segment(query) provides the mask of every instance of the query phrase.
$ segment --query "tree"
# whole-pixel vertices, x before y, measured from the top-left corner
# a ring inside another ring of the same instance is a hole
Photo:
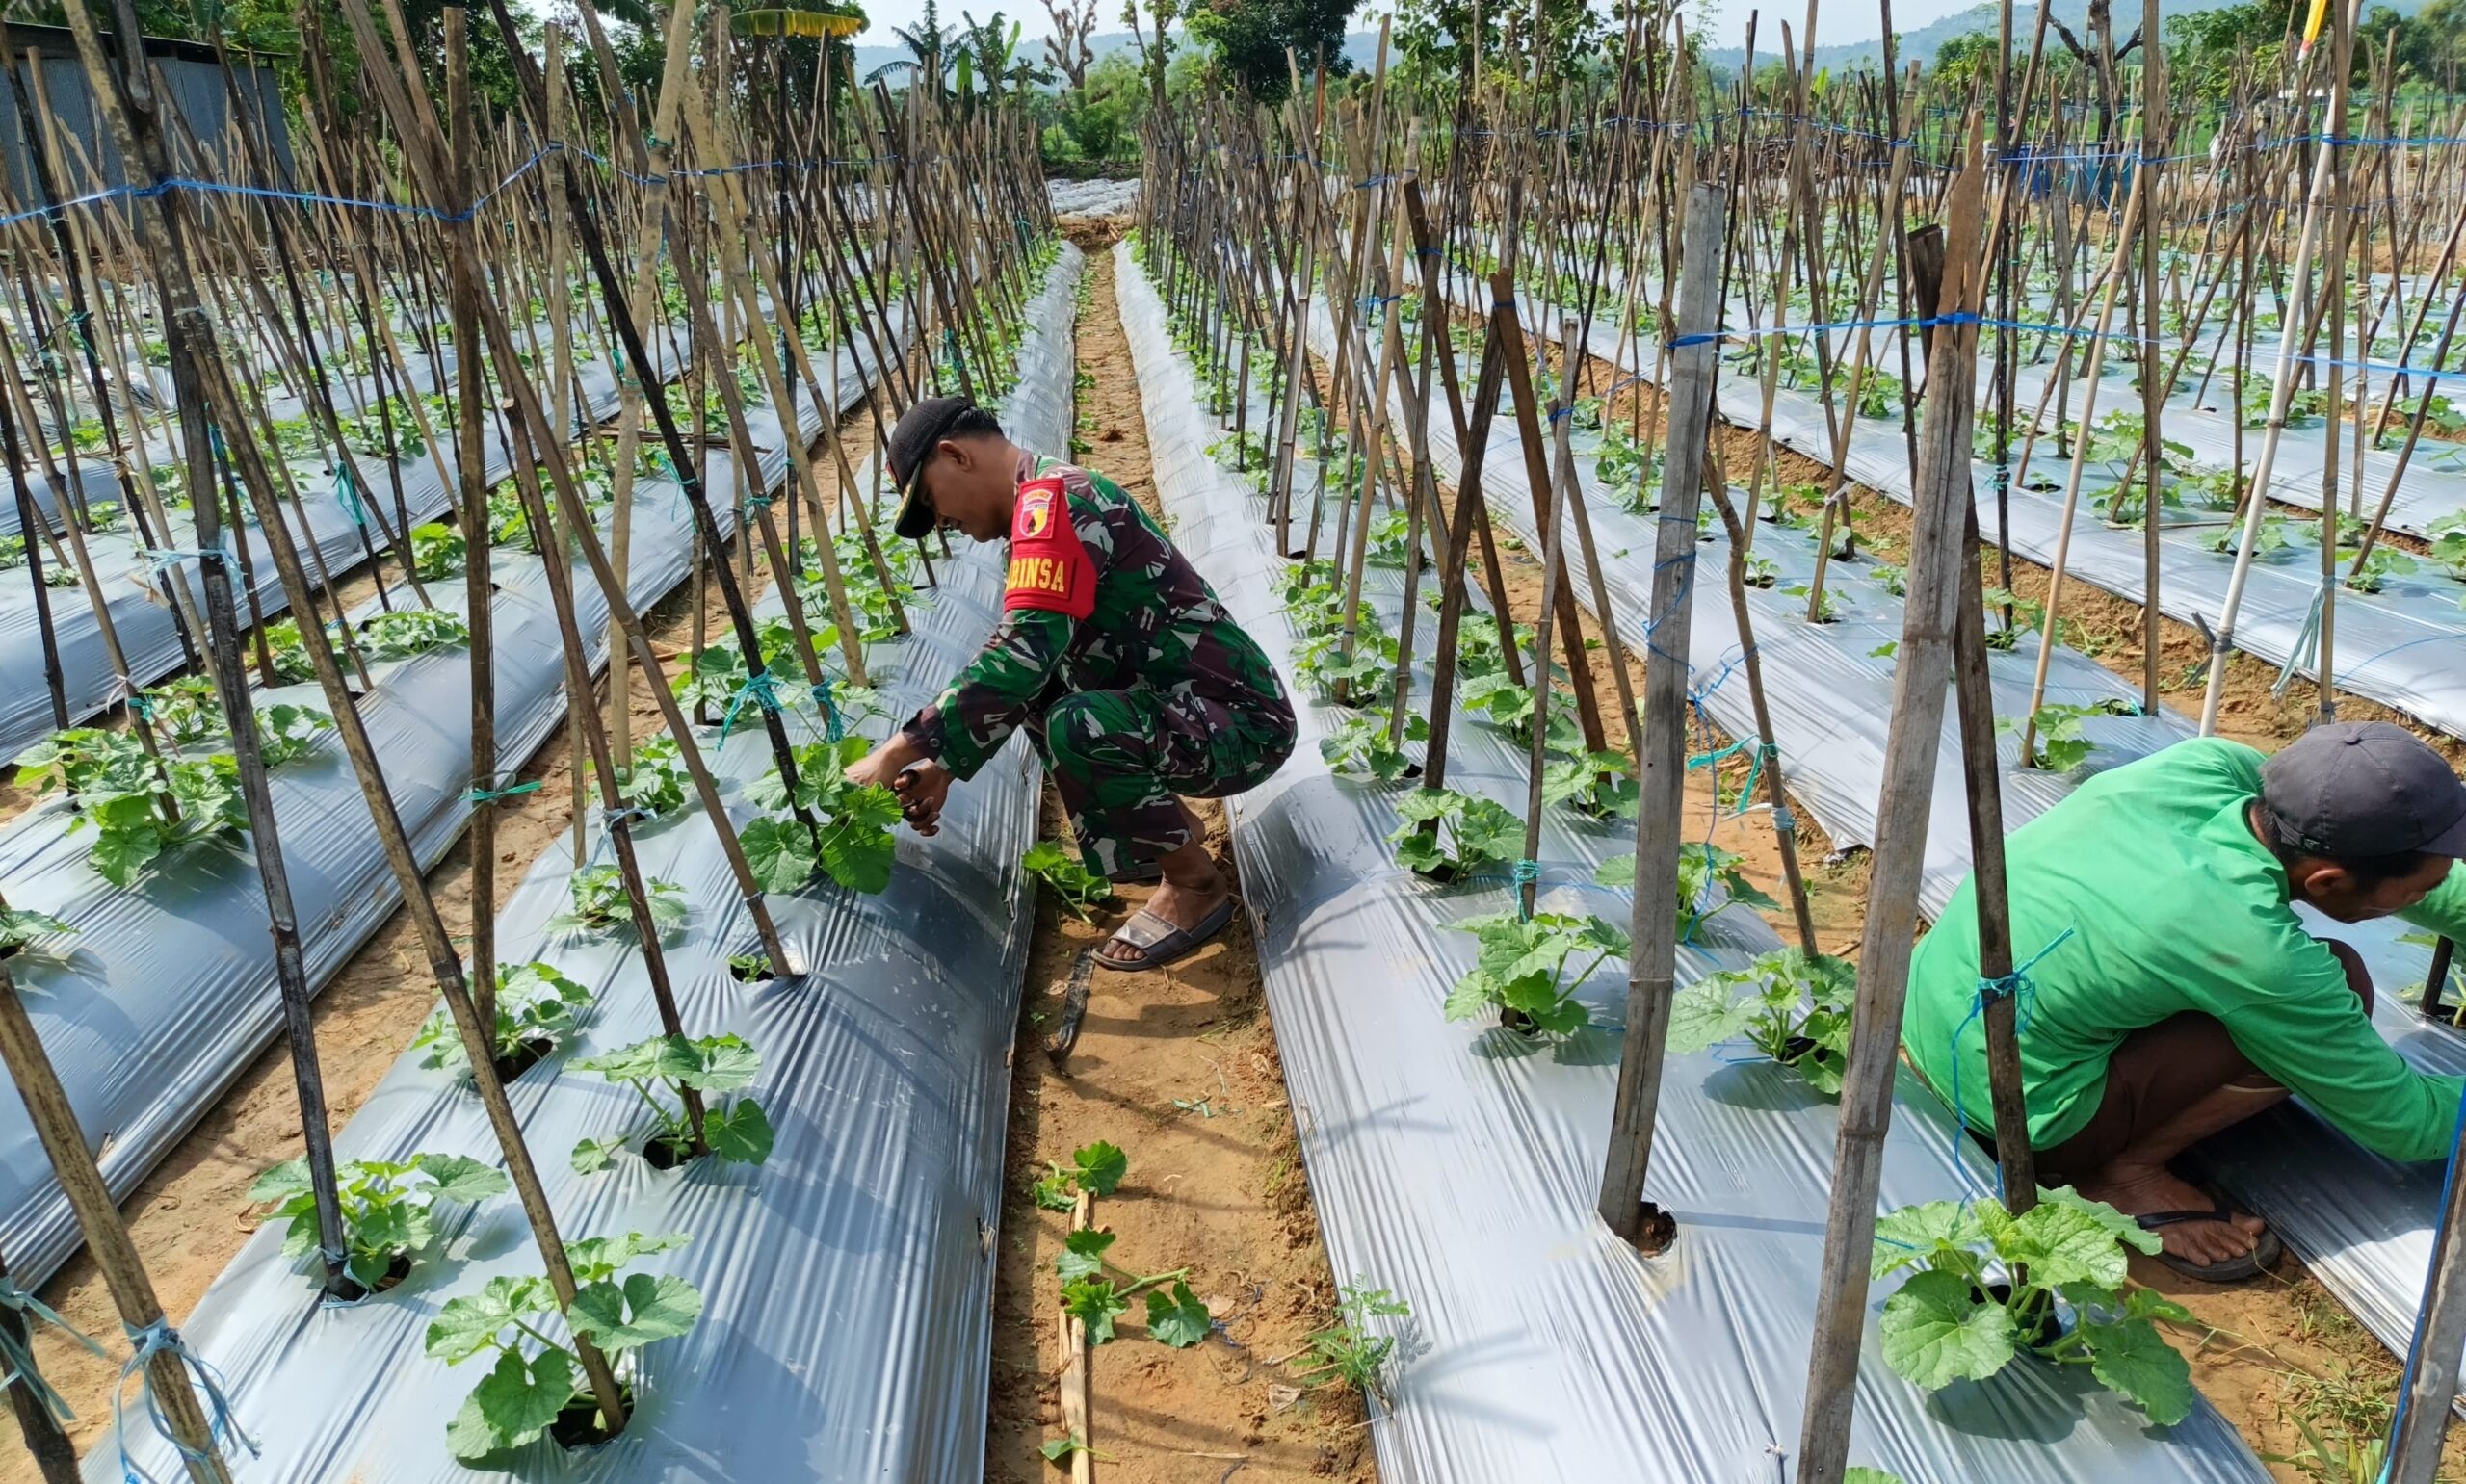
[[[1003,84],[1010,69],[1022,30],[1018,23],[1010,22],[1006,33],[1004,26],[1006,16],[997,9],[986,21],[978,22],[969,11],[962,10],[960,55],[963,66],[970,59],[984,80],[987,100],[999,102]],[[969,90],[964,76],[959,87],[962,94]]]
[[[1939,47],[1934,64],[1936,73],[1947,84],[1961,90],[1980,80],[1992,81],[1996,65],[1997,37],[1991,32],[1972,31],[1950,39]]]
[[[1272,105],[1282,101],[1292,87],[1286,48],[1304,64],[1323,56],[1330,75],[1342,75],[1351,67],[1343,51],[1347,22],[1360,0],[1210,0],[1191,13],[1190,31],[1214,46],[1222,66],[1259,101]]]
[[[1153,38],[1141,29],[1140,0],[1124,0],[1121,20],[1128,26],[1148,80],[1152,96],[1163,96],[1172,52],[1171,32],[1173,25],[1183,13],[1186,0],[1150,0],[1149,13],[1153,24]]]
[[[1087,159],[1100,161],[1117,157],[1144,103],[1146,83],[1141,67],[1125,52],[1115,51],[1090,68],[1086,85],[1063,95],[1056,119],[1078,154]]]
[[[916,28],[893,27],[893,33],[911,53],[916,70],[925,77],[928,86],[936,97],[940,94],[958,35],[956,28],[946,28],[939,23],[937,0],[925,0],[924,12]]]
[[[1085,88],[1094,55],[1089,39],[1096,22],[1096,0],[1084,0],[1074,9],[1071,0],[1043,0],[1054,28],[1054,35],[1045,40],[1047,59],[1053,68],[1062,76],[1073,90]]]

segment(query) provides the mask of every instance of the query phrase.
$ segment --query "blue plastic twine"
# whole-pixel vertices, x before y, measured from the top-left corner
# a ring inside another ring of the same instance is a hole
[[[6,1362],[8,1374],[0,1377],[0,1392],[21,1382],[30,1393],[63,1423],[74,1421],[74,1411],[38,1370],[32,1351],[31,1333],[23,1341],[8,1329],[0,1329],[0,1362]],[[35,1295],[5,1277],[0,1277],[0,1308],[8,1308],[61,1330],[97,1357],[106,1354],[100,1344],[75,1328]]]
[[[189,1348],[166,1316],[143,1327],[123,1326],[133,1347],[113,1394],[113,1417],[124,1484],[158,1484],[151,1474],[136,1467],[127,1450],[127,1429],[124,1418],[125,1387],[132,1374],[139,1379],[141,1401],[157,1435],[172,1445],[185,1458],[201,1461],[208,1456],[182,1444],[171,1431],[153,1388],[149,1366],[155,1355],[168,1353],[179,1360],[204,1393],[214,1447],[220,1448],[226,1432],[253,1457],[259,1454],[258,1446],[237,1424],[219,1371]]]
[[[719,739],[720,744],[723,746],[741,710],[748,698],[755,699],[764,711],[775,713],[780,707],[773,679],[766,669],[754,671],[736,690],[723,716]]]
[[[2004,976],[1979,978],[1971,1008],[1951,1037],[1951,1100],[1955,1122],[1952,1136],[1951,1154],[1955,1167],[1963,1167],[1959,1148],[1960,1134],[1970,1126],[1960,1096],[1961,1068],[1960,1042],[1968,1028],[1981,1017],[1990,1001],[2010,998],[2016,1000],[2019,1019],[2015,1035],[2026,1031],[2033,1007],[2036,989],[2030,971],[2076,934],[2077,928],[2068,925],[2028,959]],[[2000,1202],[2006,1199],[2000,1160],[1996,1167],[1996,1193]]]
[[[543,781],[534,780],[498,789],[485,789],[475,787],[465,792],[464,800],[475,806],[499,802],[522,794],[540,790]]]
[[[811,688],[812,697],[823,712],[826,738],[829,742],[836,744],[844,739],[845,729],[843,718],[835,700],[833,682],[826,674],[823,679]]]

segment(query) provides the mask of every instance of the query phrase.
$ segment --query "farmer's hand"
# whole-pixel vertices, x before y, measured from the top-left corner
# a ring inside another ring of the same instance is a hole
[[[909,742],[904,732],[895,731],[886,740],[866,756],[845,768],[845,776],[850,783],[859,786],[877,785],[895,788],[903,771],[923,759],[923,755]]]
[[[892,785],[900,799],[903,813],[912,828],[920,835],[931,836],[938,833],[938,820],[954,780],[949,770],[937,762],[929,760],[901,773]]]

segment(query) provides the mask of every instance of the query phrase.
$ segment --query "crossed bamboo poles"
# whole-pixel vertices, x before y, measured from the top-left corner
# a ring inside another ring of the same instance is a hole
[[[690,446],[655,379],[641,308],[658,243],[671,244],[696,366],[710,367],[741,479],[759,461],[705,273],[717,273],[728,318],[752,327],[804,292],[807,239],[783,262],[768,251],[773,226],[736,188],[744,127],[691,74],[693,12],[679,7],[669,22],[669,65],[649,142],[624,108],[605,120],[613,147],[669,183],[668,138],[692,150],[701,190],[648,192],[636,218],[635,282],[624,280],[602,221],[626,210],[584,179],[569,153],[549,160],[551,329],[555,368],[545,397],[526,368],[526,345],[491,286],[471,202],[478,198],[463,13],[444,17],[447,106],[459,137],[449,143],[431,107],[400,9],[384,0],[382,20],[354,0],[345,14],[409,173],[409,195],[440,221],[446,300],[455,333],[460,508],[473,622],[475,827],[485,846],[496,767],[490,722],[486,492],[479,459],[485,353],[509,408],[514,486],[533,532],[541,537],[571,696],[592,694],[562,538],[575,545],[649,685],[735,873],[754,930],[776,973],[799,975],[760,897],[693,734],[579,490],[564,434],[573,357],[561,294],[566,233],[588,262],[600,315],[631,376],[626,411],[647,410],[705,551],[716,558],[724,540]],[[1010,118],[951,116],[913,100],[903,116],[879,94],[851,123],[874,131],[868,195],[913,205],[896,238],[886,210],[869,245],[835,169],[792,183],[774,204],[779,244],[796,210],[826,201],[819,259],[839,344],[862,334],[895,395],[999,370],[988,319],[1022,309],[1035,200],[1025,193],[1031,136]],[[337,655],[319,623],[302,622],[302,638],[450,1013],[561,1304],[574,1292],[562,1240],[492,1064],[492,943],[484,929],[467,977],[408,848]],[[218,1439],[188,1382],[186,1350],[167,1325],[13,988],[0,978],[0,1042],[132,1334],[154,1337],[140,1350],[193,1478],[226,1478]],[[200,247],[202,214],[190,192],[152,192],[136,214],[136,248],[162,308],[191,489],[214,489],[216,443],[205,428],[247,428],[252,409],[208,315],[220,266]],[[248,692],[219,502],[197,504],[205,650],[231,726],[278,943],[290,913]],[[818,480],[795,420],[800,388],[824,412],[835,406],[788,314],[779,340],[751,334],[767,394],[787,419],[791,469],[841,635],[848,680],[864,682],[862,654]],[[85,70],[139,187],[174,177],[174,148],[153,80],[105,55],[92,14],[80,3],[70,14]],[[575,706],[575,723],[599,781],[605,836],[615,851],[666,1033],[683,1033],[617,792],[619,757],[593,706]],[[230,494],[256,509],[290,607],[313,620],[310,579],[279,509],[280,479],[250,437],[221,442]],[[280,973],[326,1248],[342,1248],[295,928]],[[711,565],[749,674],[747,688],[783,779],[796,774],[772,672],[738,575],[717,560]],[[791,625],[805,680],[821,693],[826,685],[799,597],[795,505],[784,546],[766,494],[743,502]],[[562,60],[553,47],[545,71],[523,51],[502,8],[491,18],[512,48],[534,133],[556,139],[563,94],[548,86]],[[890,580],[852,462],[825,416],[824,436],[841,474],[841,529],[853,521],[877,582]],[[604,1356],[577,1339],[588,1383],[613,1432],[626,1416]],[[594,65],[613,76],[614,55],[593,15],[583,23]],[[896,298],[925,364],[907,364],[890,315]],[[871,254],[898,265],[900,287],[887,298]],[[627,525],[620,500],[614,530],[620,554]],[[963,179],[1001,183],[980,191],[953,190]],[[709,55],[728,43],[721,15]],[[805,143],[845,147],[828,130]],[[30,522],[30,551],[49,533]],[[700,1148],[699,1107],[687,1110]]]

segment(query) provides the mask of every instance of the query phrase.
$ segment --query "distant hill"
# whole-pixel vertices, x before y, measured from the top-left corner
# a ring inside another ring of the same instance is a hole
[[[1982,3],[1918,29],[1900,33],[1895,52],[1903,67],[1913,59],[1931,64],[1940,46],[1953,39],[1975,32],[1995,33],[2000,9],[1994,3]],[[1820,44],[1814,52],[1818,67],[1838,71],[1860,64],[1880,66],[1884,46],[1879,37],[1842,44]],[[2086,31],[2087,0],[2055,0],[2050,11],[2087,44]],[[2119,44],[2140,24],[2141,7],[2133,0],[2114,0],[2111,13]],[[2219,8],[2232,0],[2160,0],[2161,19]],[[2013,27],[2016,45],[2026,47],[2035,23],[2035,5],[2029,0],[2015,0]],[[1759,28],[1756,52],[1760,63],[1779,57],[1780,34],[1770,17]],[[1707,49],[1706,60],[1716,67],[1737,69],[1745,55],[1743,44]],[[2366,9],[2383,5],[2407,15],[2420,10],[2425,0],[2367,0]],[[2061,44],[2050,32],[2049,45]],[[1799,17],[1791,16],[1794,29]]]

